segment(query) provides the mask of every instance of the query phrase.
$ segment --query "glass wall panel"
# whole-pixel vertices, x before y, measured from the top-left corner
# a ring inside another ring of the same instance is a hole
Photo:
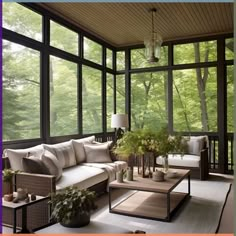
[[[111,117],[114,112],[114,75],[107,73],[106,82],[106,90],[107,108],[107,131],[110,132],[114,131],[113,127],[112,129],[111,126]]]
[[[4,2],[2,3],[3,23],[3,27],[28,37],[34,39],[38,41],[42,41],[42,16],[35,12],[17,3],[11,2]]]
[[[78,55],[78,34],[75,32],[55,22],[51,20],[50,23],[50,45],[52,46],[60,49],[73,54]]]
[[[3,112],[2,116],[3,126],[3,141],[26,139],[40,138],[40,54],[38,51],[4,40],[3,41],[3,79],[2,83],[3,99]]]
[[[101,65],[102,63],[102,46],[99,44],[85,37],[84,38],[84,58],[86,59],[94,62]]]
[[[113,51],[107,48],[106,49],[106,67],[113,69]]]
[[[192,69],[178,70],[173,72],[173,109],[174,131],[186,131],[190,132],[197,131],[217,131],[217,72],[216,68],[198,68],[196,69]]]
[[[119,51],[117,52],[116,53],[116,67],[118,68],[115,68],[119,71],[120,70],[125,70],[125,51]]]
[[[160,71],[162,72],[144,73],[132,74],[131,81],[131,122],[132,130],[139,129],[148,129],[158,131],[161,127],[165,127],[168,123],[167,110],[167,81],[168,75],[166,71]]]
[[[168,48],[167,46],[163,46],[162,48],[161,46],[161,55],[160,60],[156,63],[148,63],[145,54],[145,48],[137,49],[135,49],[131,50],[131,67],[132,69],[137,68],[144,68],[151,67],[164,66],[168,65]]]
[[[215,41],[207,41],[203,42],[200,42],[185,44],[174,45],[174,64],[187,64],[192,63],[207,62],[216,61],[217,59],[217,42]]]
[[[124,114],[125,112],[125,75],[117,75],[116,78],[116,113],[119,114]]]
[[[74,134],[78,134],[77,105],[77,64],[52,56],[50,58],[50,136],[58,136]]]
[[[230,39],[226,39],[225,42],[225,59],[228,60],[234,60],[234,39],[232,38],[228,38]]]
[[[233,117],[234,111],[234,67],[232,64],[231,66],[227,66],[227,132],[234,132],[234,121]]]
[[[83,66],[83,71],[82,88],[83,104],[82,108],[83,112],[83,134],[96,133],[102,132],[102,73],[101,71],[87,66]]]

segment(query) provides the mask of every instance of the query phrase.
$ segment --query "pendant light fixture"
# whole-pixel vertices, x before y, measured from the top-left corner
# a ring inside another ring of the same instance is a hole
[[[159,36],[155,30],[154,19],[157,9],[155,8],[153,8],[148,11],[151,13],[152,19],[152,26],[151,24],[152,31],[150,35],[144,41],[146,58],[149,63],[155,63],[159,61],[160,57],[160,53],[161,49],[162,39],[160,35]]]

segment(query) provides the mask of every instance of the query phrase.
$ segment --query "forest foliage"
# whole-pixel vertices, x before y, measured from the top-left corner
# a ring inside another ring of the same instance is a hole
[[[168,65],[168,47],[163,46],[161,52],[161,60],[156,64],[148,64],[145,58],[145,49],[131,49],[131,130],[144,129],[159,130],[168,123],[168,73],[172,72],[173,125],[175,131],[189,131],[217,132],[217,90],[222,88],[217,87],[217,66],[170,70],[155,70],[155,68]],[[114,111],[114,97],[116,97],[116,113],[125,113],[125,103],[126,99],[125,86],[125,74],[114,75],[103,70],[99,70],[85,65],[79,67],[77,63],[60,58],[50,54],[49,74],[50,96],[50,136],[59,136],[77,134],[78,130],[79,117],[82,117],[83,134],[96,133],[102,132],[103,97],[102,90],[103,72],[106,76],[106,106],[107,131],[112,131],[110,124],[111,115]],[[12,42],[3,39],[3,141],[39,138],[41,133],[40,121],[41,113],[41,99],[43,94],[40,94],[41,78],[41,73],[40,69],[42,52]],[[3,27],[36,40],[42,43],[42,16],[16,3],[3,3]],[[174,45],[174,65],[217,61],[217,41],[211,41]],[[79,34],[50,20],[50,45],[71,54],[80,56],[78,41]],[[233,65],[226,66],[227,76],[227,120],[228,132],[233,132]],[[102,64],[102,46],[86,37],[84,37],[84,58],[100,65]],[[118,51],[116,63],[117,71],[125,70],[125,51]],[[232,44],[233,39],[226,39],[225,56],[226,60],[233,60]],[[113,51],[106,47],[106,63],[108,68],[113,68]],[[132,69],[146,68],[148,67],[154,68],[152,72],[132,72]],[[82,72],[82,88],[79,90],[78,75]],[[79,103],[78,99],[82,99],[82,115],[79,116]],[[81,96],[77,95],[82,90]]]

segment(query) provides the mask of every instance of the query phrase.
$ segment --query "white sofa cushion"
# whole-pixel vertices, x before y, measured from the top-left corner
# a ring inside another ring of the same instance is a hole
[[[85,162],[86,158],[86,154],[84,148],[84,144],[91,144],[94,140],[95,142],[95,136],[91,136],[89,137],[84,138],[80,139],[78,139],[74,140],[73,138],[72,143],[74,148],[77,164],[84,162]]]
[[[76,161],[75,154],[72,143],[71,139],[70,141],[60,143],[51,145],[47,144],[43,144],[44,149],[48,150],[49,151],[55,155],[59,161],[59,162],[62,167],[62,168],[66,168],[77,165],[76,164]]]
[[[98,143],[88,144],[84,144],[85,154],[86,152],[86,162],[89,163],[111,163],[112,161],[110,156],[110,152],[109,147],[110,143],[108,142],[104,143]]]
[[[173,165],[171,166],[194,167],[200,167],[200,156],[195,155],[191,155],[187,154],[182,156],[177,154],[169,154],[168,157],[168,162],[170,166]],[[156,158],[156,162],[158,165],[162,165],[162,157],[160,156]]]
[[[33,147],[24,149],[5,149],[4,152],[5,157],[8,157],[10,163],[11,169],[13,169],[15,171],[17,170],[24,171],[24,169],[22,165],[22,159],[28,155],[30,152],[30,155],[35,155],[37,156],[44,152],[42,151],[44,150],[42,145],[38,145]]]
[[[63,170],[63,173],[61,178],[56,184],[56,189],[58,190],[63,189],[70,186],[77,186],[81,189],[86,189],[107,179],[108,179],[108,175],[106,171],[102,169],[89,166],[79,165],[72,167]]]

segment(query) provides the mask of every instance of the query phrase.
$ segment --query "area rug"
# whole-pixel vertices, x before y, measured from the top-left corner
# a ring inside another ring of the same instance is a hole
[[[130,230],[142,230],[149,234],[156,234],[179,233],[184,234],[189,233],[193,234],[198,233],[198,234],[205,233],[216,233],[217,231],[226,199],[230,190],[231,184],[223,182],[213,181],[205,181],[191,180],[191,198],[184,203],[178,210],[170,222],[165,222],[138,218],[109,213],[108,206],[108,196],[106,195],[100,198],[97,203],[100,209],[92,215],[92,219],[111,224],[124,227]],[[115,190],[113,203],[120,201],[126,196],[131,193],[131,191],[119,190]],[[175,190],[178,191],[187,191],[187,181],[184,180]]]

